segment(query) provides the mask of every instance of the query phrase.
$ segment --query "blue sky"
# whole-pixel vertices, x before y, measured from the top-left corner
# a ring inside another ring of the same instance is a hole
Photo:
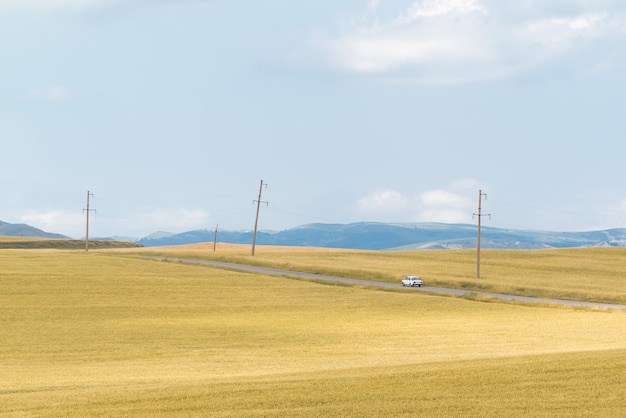
[[[344,223],[363,221],[473,223],[480,189],[488,194],[482,210],[492,216],[482,224],[508,228],[572,231],[626,227],[626,184],[624,180],[626,148],[626,3],[620,0],[528,0],[519,2],[491,0],[360,0],[301,2],[279,0],[0,0],[0,135],[1,141],[0,220],[29,225],[78,238],[84,236],[86,193],[93,192],[90,236],[143,236],[156,231],[181,232],[194,229],[252,229],[260,180],[265,182],[259,228],[281,230],[313,222]]]

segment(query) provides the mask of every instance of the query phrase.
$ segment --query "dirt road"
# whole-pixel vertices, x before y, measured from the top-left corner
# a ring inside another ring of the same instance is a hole
[[[400,283],[381,282],[322,275],[303,272],[299,272],[240,264],[215,261],[165,257],[147,257],[149,258],[167,261],[206,265],[233,270],[243,271],[261,274],[296,277],[313,280],[333,282],[373,287],[396,288],[403,288]],[[429,293],[450,295],[459,297],[472,295],[488,297],[502,300],[506,300],[529,303],[563,305],[577,307],[581,307],[625,310],[626,306],[617,304],[542,298],[510,295],[476,291],[425,286],[420,287],[408,288],[404,289]]]

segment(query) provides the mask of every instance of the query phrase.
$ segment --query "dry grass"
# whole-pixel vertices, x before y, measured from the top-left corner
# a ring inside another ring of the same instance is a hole
[[[64,249],[68,250],[75,249],[84,249],[86,245],[84,240],[68,239],[53,239],[47,238],[25,237],[0,236],[0,249]],[[89,245],[89,249],[119,248],[136,248],[140,246],[130,242],[107,240],[90,240]]]
[[[595,415],[618,416],[626,414],[623,371],[626,359],[626,313],[606,312],[495,304],[410,293],[394,293],[325,285],[182,264],[115,256],[107,252],[33,251],[0,251],[0,412],[4,416],[450,416]],[[306,259],[307,250],[294,251]],[[337,254],[353,257],[351,251]]]
[[[626,367],[626,350],[614,351],[505,358],[464,362],[448,362],[392,367],[278,375],[262,378],[251,377],[220,379],[111,385],[103,388],[56,388],[41,394],[33,393],[16,394],[12,399],[17,402],[6,409],[8,415],[21,416],[20,402],[31,404],[28,416],[144,416],[148,417],[197,416],[228,417],[311,417],[328,416],[347,417],[413,416],[486,417],[560,416],[577,417],[600,416],[613,417],[624,416],[626,409],[622,400],[626,394],[624,377],[618,372]]]
[[[476,251],[420,251],[388,252],[263,246],[258,248],[254,257],[250,257],[250,246],[219,244],[215,253],[212,244],[198,244],[189,246],[150,248],[140,249],[141,253],[150,253],[238,262],[294,270],[379,281],[399,282],[404,275],[416,274],[422,277],[429,286],[450,287],[531,296],[626,304],[626,251],[622,248],[598,248],[520,251],[504,250],[482,250],[481,255],[481,278],[476,280]]]

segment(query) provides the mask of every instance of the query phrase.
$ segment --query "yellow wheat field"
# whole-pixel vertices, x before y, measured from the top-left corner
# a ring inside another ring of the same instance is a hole
[[[616,416],[625,415],[626,314],[622,312],[539,307],[480,302],[408,292],[386,292],[354,287],[345,287],[129,257],[129,253],[25,250],[2,250],[0,258],[0,416],[468,416]],[[333,254],[350,271],[361,271],[362,265],[352,266],[353,252],[338,251]],[[296,264],[300,254],[307,265],[308,249],[298,249],[287,262]],[[261,254],[282,250],[261,248]]]
[[[421,276],[427,285],[469,289],[528,296],[545,297],[626,304],[626,248],[598,248],[519,251],[505,250],[482,250],[481,255],[481,278],[476,279],[476,252],[471,250],[451,251],[416,251],[394,252],[342,250],[331,249],[263,246],[257,249],[255,256],[250,256],[250,246],[218,243],[215,252],[211,244],[154,248],[143,248],[139,252],[238,262],[301,271],[380,281],[399,282],[404,275],[415,274]],[[127,250],[134,254],[138,250]]]

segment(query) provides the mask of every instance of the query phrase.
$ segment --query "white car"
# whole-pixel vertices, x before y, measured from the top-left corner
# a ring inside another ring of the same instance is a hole
[[[406,286],[413,287],[420,287],[423,285],[423,281],[417,276],[406,276],[402,281],[402,285],[406,287]]]

